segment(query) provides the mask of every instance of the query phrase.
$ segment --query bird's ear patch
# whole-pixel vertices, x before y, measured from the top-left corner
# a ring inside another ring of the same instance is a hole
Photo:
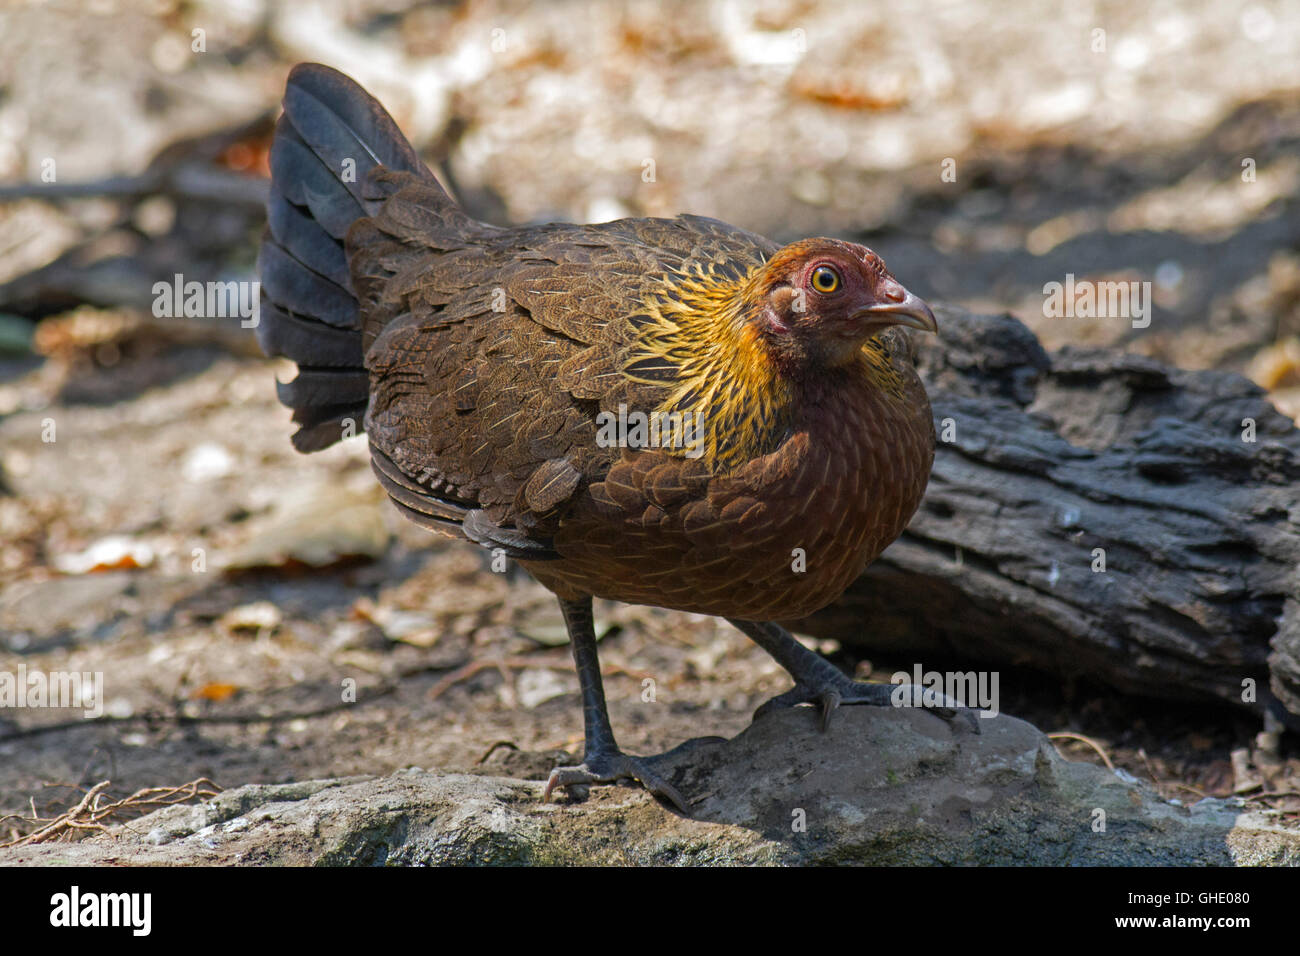
[[[782,285],[769,292],[762,313],[765,323],[771,331],[781,334],[789,332],[792,320],[803,308],[803,297],[802,290],[796,290],[788,285]]]

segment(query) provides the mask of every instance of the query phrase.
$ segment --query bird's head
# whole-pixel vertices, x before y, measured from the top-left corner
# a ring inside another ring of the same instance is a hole
[[[903,383],[884,343],[873,343],[872,336],[888,327],[902,325],[933,332],[938,328],[930,308],[891,277],[878,256],[865,247],[829,238],[806,239],[778,249],[764,262],[739,275],[716,261],[703,260],[691,269],[665,275],[660,289],[630,318],[638,332],[625,357],[622,372],[631,381],[659,392],[651,401],[659,412],[700,414],[707,423],[706,459],[714,469],[727,470],[775,449],[793,425],[801,395],[853,377],[820,374],[859,361],[865,377],[857,382],[891,395],[901,394]]]
[[[879,256],[865,246],[826,238],[812,238],[796,242],[779,249],[752,277],[745,294],[748,301],[745,317],[777,359],[797,365],[839,366],[851,361],[869,337],[885,328],[900,325],[937,333],[936,319],[927,304],[907,290],[888,272]]]

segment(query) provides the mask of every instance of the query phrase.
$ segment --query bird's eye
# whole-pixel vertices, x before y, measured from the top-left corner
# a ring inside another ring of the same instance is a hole
[[[820,293],[827,294],[835,292],[840,286],[840,276],[834,269],[828,266],[819,266],[813,272],[811,278],[812,287]]]

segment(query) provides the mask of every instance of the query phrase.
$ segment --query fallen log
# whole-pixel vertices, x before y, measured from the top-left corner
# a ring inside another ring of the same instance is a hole
[[[941,337],[918,345],[918,361],[929,390],[940,440],[926,497],[908,529],[833,606],[792,626],[882,657],[938,665],[946,661],[1035,668],[1065,678],[1090,677],[1124,693],[1169,699],[1217,699],[1271,714],[1300,730],[1300,431],[1248,380],[1234,373],[1181,370],[1149,358],[1109,350],[1067,348],[1049,355],[1025,326],[1010,316],[979,316],[950,307],[939,311]]]

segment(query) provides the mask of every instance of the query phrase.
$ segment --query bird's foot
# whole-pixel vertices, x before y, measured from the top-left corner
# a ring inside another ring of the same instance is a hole
[[[647,759],[624,754],[620,751],[587,755],[579,766],[558,767],[552,770],[543,791],[542,801],[548,801],[552,791],[558,787],[566,788],[585,785],[614,783],[626,779],[634,780],[652,794],[668,802],[684,815],[689,815],[685,801],[677,790],[650,767]]]
[[[772,711],[807,703],[812,704],[819,710],[819,722],[822,732],[827,731],[832,712],[842,705],[866,705],[871,706],[920,707],[952,723],[959,717],[963,718],[974,733],[981,733],[977,711],[947,697],[926,692],[918,685],[901,685],[858,682],[845,677],[816,686],[799,682],[790,690],[768,700],[755,711],[753,719],[757,719]]]

